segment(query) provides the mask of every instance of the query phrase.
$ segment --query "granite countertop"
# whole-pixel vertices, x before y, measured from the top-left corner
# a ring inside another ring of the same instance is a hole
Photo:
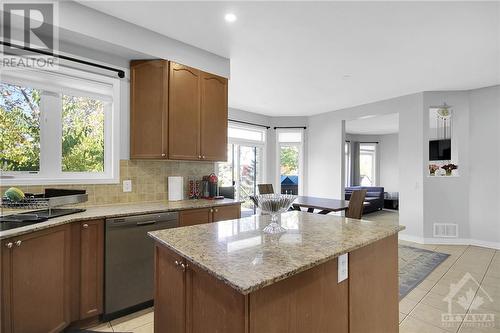
[[[131,203],[125,204],[116,204],[97,206],[89,206],[85,207],[86,211],[82,212],[50,219],[44,222],[29,225],[22,227],[4,231],[0,231],[0,240],[3,239],[24,234],[43,229],[72,222],[97,219],[143,214],[201,208],[228,205],[242,202],[231,199],[211,200],[199,199],[193,200],[167,201]],[[3,210],[4,215],[19,213],[21,210]],[[69,208],[67,205],[63,208]]]
[[[281,221],[287,232],[280,235],[267,235],[261,231],[270,221],[270,216],[262,215],[208,224],[149,232],[150,236],[154,239],[216,277],[243,294],[247,294],[337,257],[342,254],[347,253],[404,230],[403,226],[377,222],[349,219],[339,216],[314,214],[294,211],[282,214]]]

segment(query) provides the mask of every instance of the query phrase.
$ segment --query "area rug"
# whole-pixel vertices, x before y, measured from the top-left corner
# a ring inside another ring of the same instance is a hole
[[[436,268],[445,260],[449,257],[449,254],[441,253],[418,248],[403,245],[399,245],[399,298],[402,299],[404,297],[416,287]]]

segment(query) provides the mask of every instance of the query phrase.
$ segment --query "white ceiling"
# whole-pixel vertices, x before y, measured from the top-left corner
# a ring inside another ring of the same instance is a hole
[[[85,5],[149,29],[231,59],[231,79],[229,87],[229,106],[272,116],[293,115],[310,115],[422,91],[471,89],[500,83],[500,2],[202,2],[136,1],[83,1]],[[226,12],[234,12],[239,19],[230,25],[223,20]]]
[[[399,113],[371,117],[369,116],[354,120],[346,121],[346,126],[345,131],[349,134],[377,135],[391,134],[399,132]]]

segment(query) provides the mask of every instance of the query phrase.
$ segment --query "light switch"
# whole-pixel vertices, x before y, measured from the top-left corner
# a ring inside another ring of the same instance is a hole
[[[347,253],[338,257],[338,283],[339,283],[347,279],[348,277],[348,253]]]
[[[123,192],[132,192],[132,181],[130,180],[124,180],[123,183]]]

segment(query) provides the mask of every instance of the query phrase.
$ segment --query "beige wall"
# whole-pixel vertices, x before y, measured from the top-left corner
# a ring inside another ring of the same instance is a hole
[[[210,162],[180,162],[178,161],[120,160],[120,184],[70,185],[64,185],[56,186],[52,185],[44,186],[15,186],[27,193],[41,193],[45,187],[56,188],[85,189],[89,195],[88,202],[85,204],[89,206],[93,205],[134,202],[141,202],[163,200],[167,200],[167,176],[185,176],[184,185],[187,194],[187,177],[193,177],[200,178],[204,175],[214,172],[214,163]],[[123,193],[122,189],[122,181],[128,179],[132,180],[132,192]],[[9,186],[2,186],[0,189],[2,195]]]

